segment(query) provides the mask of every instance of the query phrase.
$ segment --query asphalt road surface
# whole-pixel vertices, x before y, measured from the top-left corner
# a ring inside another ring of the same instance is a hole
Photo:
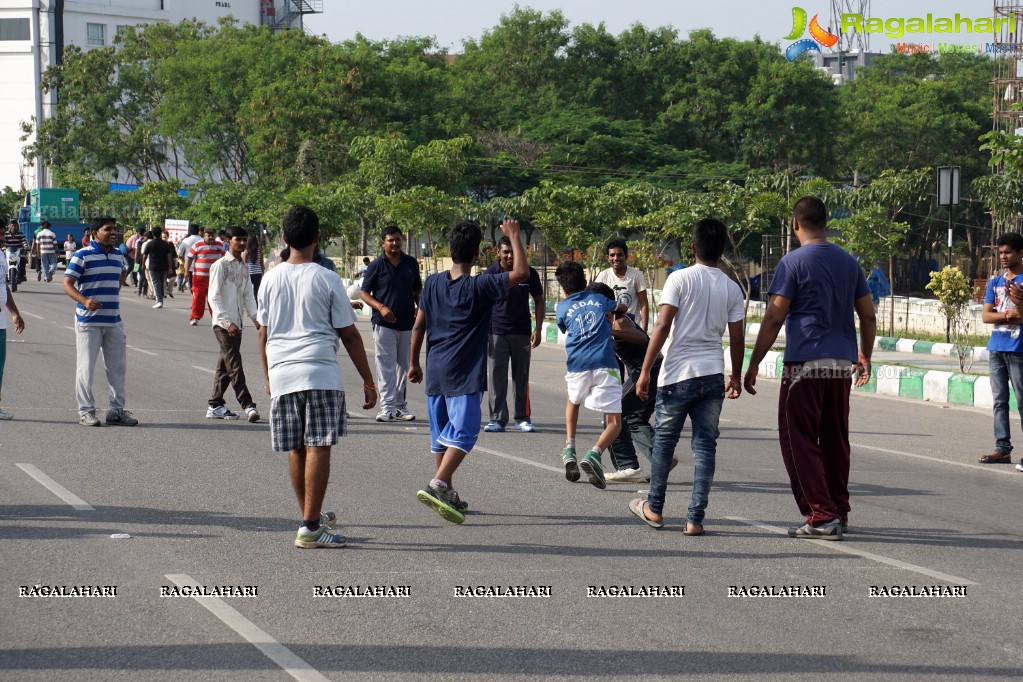
[[[533,353],[531,396],[536,433],[481,434],[479,446],[459,471],[456,486],[473,509],[462,526],[450,525],[413,497],[432,473],[422,387],[409,387],[413,423],[378,424],[351,402],[350,436],[335,448],[327,504],[337,510],[351,545],[341,550],[300,550],[291,546],[300,517],[288,480],[285,455],[271,453],[265,395],[258,399],[264,422],[217,422],[204,419],[217,352],[208,316],[199,327],[187,326],[187,298],[180,295],[158,311],[125,288],[122,305],[129,343],[128,407],[141,422],[138,427],[78,427],[73,391],[74,355],[73,309],[58,284],[29,283],[15,295],[29,328],[9,338],[2,406],[16,417],[0,424],[0,678],[15,680],[310,680],[749,679],[1018,679],[1023,666],[1020,564],[1023,475],[1009,465],[979,466],[977,457],[992,450],[991,417],[986,412],[855,393],[852,398],[851,436],[853,451],[851,532],[843,542],[794,540],[782,531],[799,520],[778,450],[775,425],[777,382],[760,380],[760,395],[726,402],[705,537],[683,535],[692,461],[686,430],[669,488],[664,531],[649,530],[625,509],[642,484],[613,484],[605,491],[564,481],[559,456],[563,441],[564,349],[545,345]],[[242,341],[252,389],[263,387],[254,329]],[[117,596],[90,598],[20,596],[85,585]],[[586,449],[601,429],[598,416],[584,411],[578,444]],[[258,596],[179,597],[195,584]],[[511,589],[550,596],[496,598],[455,595]],[[741,597],[794,586],[817,597]],[[870,596],[880,588],[960,596],[909,597]],[[316,597],[328,587],[335,594],[369,590],[405,597]],[[654,597],[596,597],[587,593],[644,592]],[[358,377],[345,357],[345,381],[357,387]],[[100,372],[95,390],[101,406],[106,392]],[[368,321],[358,323],[369,343]]]

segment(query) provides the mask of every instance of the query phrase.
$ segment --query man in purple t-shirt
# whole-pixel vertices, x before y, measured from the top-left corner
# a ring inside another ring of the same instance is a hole
[[[849,396],[853,375],[857,388],[869,382],[871,371],[870,361],[876,329],[873,301],[862,270],[854,258],[825,238],[827,212],[819,198],[807,196],[795,203],[793,228],[801,247],[781,258],[770,288],[771,297],[744,380],[745,389],[754,396],[758,367],[777,337],[783,323],[786,329],[785,361],[779,400],[779,442],[794,496],[806,523],[789,529],[790,537],[841,540],[847,526],[849,507],[848,482],[851,455],[848,436]],[[854,311],[860,321],[860,347],[857,353]]]

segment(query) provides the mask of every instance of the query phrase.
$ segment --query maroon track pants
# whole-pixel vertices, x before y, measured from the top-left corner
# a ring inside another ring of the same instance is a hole
[[[818,526],[838,517],[845,523],[850,509],[848,487],[850,460],[848,432],[851,379],[849,375],[827,378],[827,371],[811,370],[800,363],[785,363],[778,409],[780,446],[794,496],[800,511],[811,526]]]

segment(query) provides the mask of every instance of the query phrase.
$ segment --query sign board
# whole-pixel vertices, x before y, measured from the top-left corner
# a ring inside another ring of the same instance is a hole
[[[959,205],[960,201],[960,166],[947,166],[937,168],[937,184],[938,206],[950,206]]]
[[[177,243],[188,235],[188,228],[190,224],[188,220],[166,219],[165,221],[164,228],[167,236],[167,240]]]

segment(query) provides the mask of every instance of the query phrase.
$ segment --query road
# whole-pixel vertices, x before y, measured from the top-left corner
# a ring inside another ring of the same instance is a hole
[[[485,434],[459,474],[458,488],[473,510],[462,527],[448,524],[413,497],[432,472],[422,387],[409,389],[414,423],[380,424],[355,407],[348,437],[335,450],[327,502],[337,510],[351,545],[341,550],[297,550],[291,545],[299,519],[283,456],[271,452],[267,423],[213,422],[204,418],[217,352],[209,325],[187,326],[187,301],[179,296],[158,311],[126,289],[122,304],[129,342],[128,407],[142,422],[137,428],[78,427],[73,395],[74,349],[71,302],[55,284],[29,283],[15,294],[29,328],[19,338],[10,333],[2,405],[17,418],[0,426],[0,678],[16,680],[408,680],[659,679],[680,678],[751,679],[1018,679],[1023,657],[1018,628],[1023,599],[1019,578],[1023,476],[1008,466],[978,466],[976,457],[991,451],[991,417],[985,411],[861,394],[852,395],[852,530],[843,543],[793,540],[778,531],[799,521],[778,450],[775,426],[777,382],[760,380],[760,394],[725,403],[716,475],[703,537],[683,536],[692,460],[686,439],[669,487],[666,530],[653,532],[625,508],[641,485],[613,485],[606,491],[565,481],[561,472],[564,349],[543,345],[533,357],[531,396],[537,433]],[[160,597],[161,590],[188,583],[256,587],[257,597]],[[327,586],[407,586],[408,598],[317,598],[313,590]],[[115,598],[34,598],[18,596],[36,585],[117,587]],[[685,586],[682,597],[588,598],[588,589],[607,587]],[[963,587],[965,598],[871,598],[873,587]],[[549,598],[455,597],[466,586],[550,588]],[[731,598],[728,592],[791,585],[825,589],[819,598]],[[255,332],[247,330],[243,343],[251,387],[262,386]],[[600,420],[584,410],[579,446],[597,437]],[[345,358],[345,381],[356,386],[358,377]],[[368,321],[359,320],[364,340],[370,341]],[[40,483],[49,477],[63,498]]]

